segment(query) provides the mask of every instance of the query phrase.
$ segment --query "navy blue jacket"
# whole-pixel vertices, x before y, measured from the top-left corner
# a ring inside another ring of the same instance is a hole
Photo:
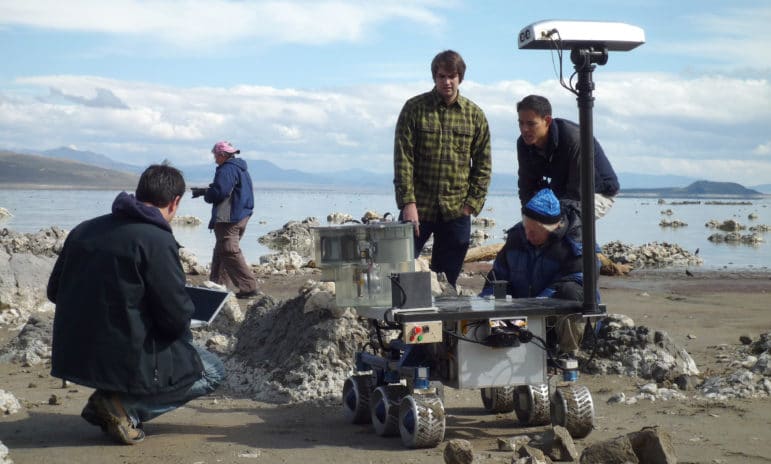
[[[527,241],[522,221],[508,230],[506,242],[495,258],[493,268],[488,275],[487,282],[481,293],[481,297],[493,294],[492,280],[508,280],[507,293],[514,298],[541,297],[552,297],[559,283],[572,282],[583,286],[581,222],[579,212],[571,207],[563,206],[564,223],[551,233],[546,243],[540,247],[533,246]]]
[[[179,247],[168,224],[158,209],[138,202],[134,196],[122,191],[114,201],[111,213],[81,223],[69,233],[48,282],[47,296],[56,306],[53,329],[51,375],[93,388],[142,395],[182,390],[202,377],[203,370],[201,360],[191,343],[190,320],[195,308],[185,289],[185,277],[179,258]]]
[[[231,157],[216,168],[214,179],[205,193],[204,200],[212,205],[212,215],[208,227],[212,230],[216,222],[238,222],[248,216],[252,215],[254,207],[253,187],[252,180],[247,169],[247,164],[244,159]]]
[[[522,205],[526,204],[535,193],[544,188],[549,187],[560,200],[581,201],[580,176],[580,157],[581,146],[579,125],[564,119],[554,118],[550,126],[547,143],[543,151],[534,146],[526,145],[520,135],[517,141],[518,179],[519,197]],[[595,192],[612,197],[618,193],[620,186],[616,175],[600,144],[595,137],[594,146]]]

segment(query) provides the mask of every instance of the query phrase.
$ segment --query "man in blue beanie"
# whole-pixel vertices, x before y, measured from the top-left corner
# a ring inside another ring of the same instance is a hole
[[[582,244],[580,212],[570,203],[561,203],[550,189],[546,188],[537,192],[522,208],[522,220],[507,231],[507,241],[498,253],[481,294],[483,296],[493,295],[493,281],[508,281],[507,294],[515,298],[540,297],[555,298],[579,301],[583,299]],[[569,343],[560,336],[560,352],[578,349],[577,342]],[[547,338],[556,339],[556,335],[547,333]],[[573,338],[580,337],[579,332],[573,334]]]

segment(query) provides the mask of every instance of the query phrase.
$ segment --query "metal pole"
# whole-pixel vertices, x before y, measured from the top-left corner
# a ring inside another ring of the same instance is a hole
[[[592,94],[594,86],[592,79],[592,73],[595,67],[594,62],[604,65],[607,60],[607,50],[597,51],[590,49],[573,49],[571,53],[571,60],[574,64],[578,77],[577,84],[581,146],[581,162],[580,169],[581,191],[582,229],[583,267],[583,314],[599,312],[596,298],[597,270],[595,248],[596,241],[595,224],[594,192],[595,188],[594,168],[593,106],[594,98]]]

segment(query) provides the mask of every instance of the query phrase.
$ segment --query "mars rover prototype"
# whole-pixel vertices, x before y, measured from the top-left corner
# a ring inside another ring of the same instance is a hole
[[[504,285],[496,286],[494,299],[451,297],[432,300],[429,272],[414,272],[413,225],[390,222],[375,223],[314,228],[315,257],[327,280],[336,281],[337,305],[356,307],[358,314],[371,320],[378,339],[356,355],[356,372],[346,380],[342,394],[343,410],[351,423],[371,423],[377,435],[400,435],[405,447],[434,447],[443,440],[445,429],[443,387],[480,390],[484,407],[491,412],[514,412],[521,423],[528,425],[563,425],[573,437],[582,438],[591,432],[595,413],[589,390],[576,384],[578,368],[576,360],[548,356],[547,323],[552,319],[580,313],[583,317],[603,316],[605,309],[596,301],[596,263],[594,253],[583,253],[584,302],[549,299],[506,299]],[[522,28],[518,38],[519,49],[552,50],[560,56],[560,83],[577,96],[582,154],[594,153],[592,112],[594,83],[591,76],[596,66],[607,63],[608,51],[628,51],[645,42],[643,30],[624,23],[585,21],[541,21]],[[582,246],[585,251],[595,249],[594,198],[594,156],[582,156],[580,165],[582,226]],[[562,50],[569,50],[577,78],[575,87],[562,81]],[[562,373],[562,383],[551,388],[547,374],[549,361]],[[397,338],[383,337],[388,332],[398,331]]]
[[[383,436],[401,435],[404,446],[415,448],[437,446],[443,439],[446,430],[442,388],[479,389],[485,410],[496,413],[514,412],[521,423],[527,425],[560,424],[575,437],[585,437],[592,429],[595,415],[589,390],[569,380],[550,390],[547,376],[546,325],[548,316],[565,316],[581,312],[581,303],[554,299],[512,299],[499,294],[499,298],[455,297],[432,299],[429,272],[414,272],[413,227],[411,223],[378,222],[314,228],[315,260],[325,274],[323,279],[336,281],[337,305],[355,307],[359,315],[370,320],[376,334],[370,346],[356,354],[356,372],[346,380],[342,394],[344,414],[350,422],[360,424],[371,423],[376,433]],[[572,359],[559,359],[564,381],[577,378],[577,362]],[[386,337],[394,332],[400,334],[395,338]]]

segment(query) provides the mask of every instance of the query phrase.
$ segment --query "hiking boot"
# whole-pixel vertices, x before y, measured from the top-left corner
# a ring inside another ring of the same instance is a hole
[[[236,293],[236,298],[241,299],[247,299],[256,297],[259,294],[257,290],[253,290],[253,291],[244,292],[240,292]]]
[[[94,396],[96,392],[89,397],[89,398],[81,413],[81,417],[91,424],[95,426],[99,426],[103,432],[107,433],[107,423],[101,418],[99,414],[96,406],[94,403]]]
[[[124,409],[116,395],[98,391],[91,396],[97,417],[105,423],[106,433],[112,437],[116,442],[128,445],[132,445],[143,441],[145,437],[144,431],[140,428],[135,427],[133,422]]]

